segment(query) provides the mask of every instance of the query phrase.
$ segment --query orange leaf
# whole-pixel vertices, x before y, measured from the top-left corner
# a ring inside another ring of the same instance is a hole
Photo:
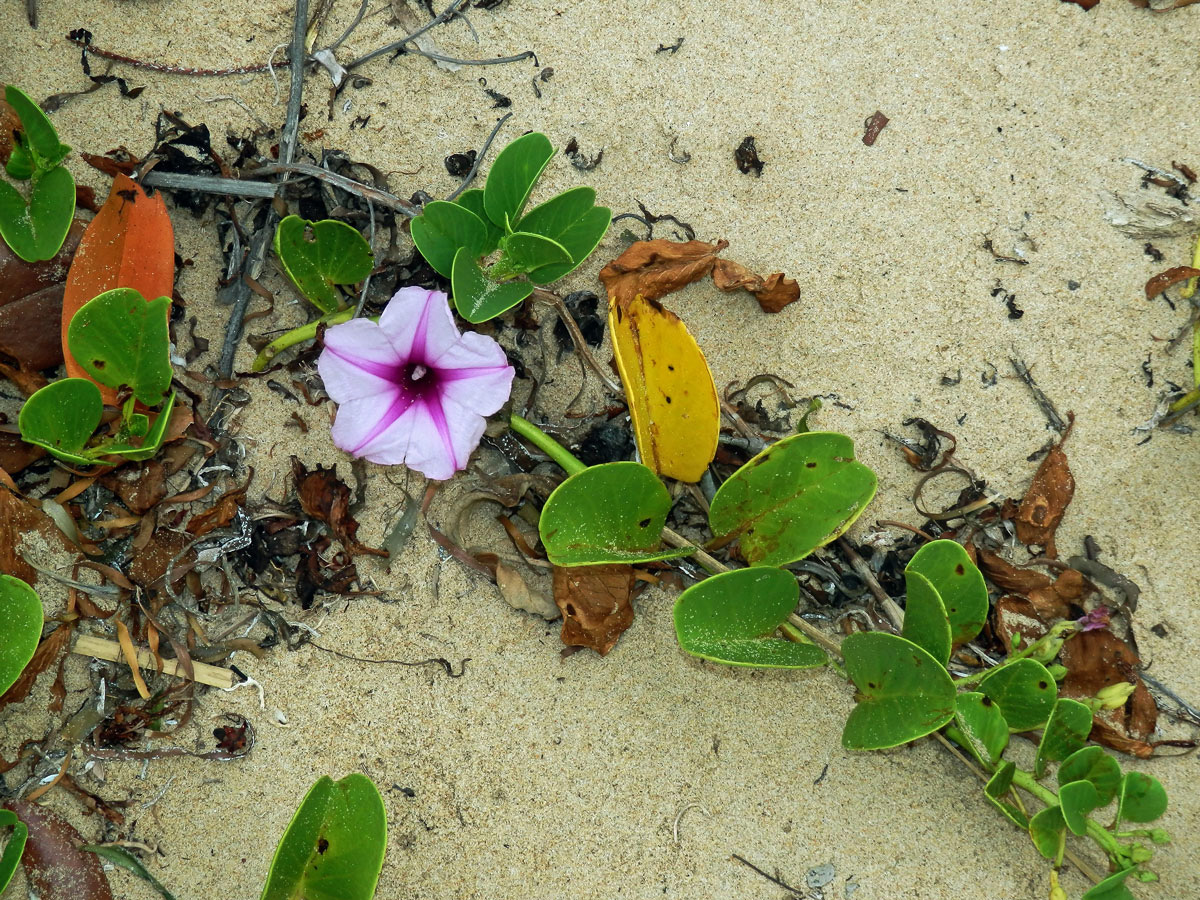
[[[71,357],[67,343],[67,329],[72,318],[84,304],[100,294],[119,287],[136,289],[147,301],[163,296],[172,297],[174,276],[174,239],[172,225],[161,194],[151,197],[137,184],[123,174],[117,174],[107,201],[84,233],[69,272],[63,302],[61,337],[68,376],[88,378],[87,374]],[[101,392],[107,404],[116,404],[116,392],[102,385]]]
[[[609,298],[622,305],[630,303],[638,294],[647,300],[656,300],[708,275],[711,271],[719,253],[729,245],[723,239],[712,245],[698,240],[681,243],[664,240],[636,241],[616,259],[604,266],[598,277],[605,285]]]
[[[769,313],[777,313],[800,297],[800,291],[796,282],[781,273],[775,273],[764,278],[752,272],[740,263],[723,259],[717,259],[712,274],[714,284],[722,291],[729,292],[739,289],[745,289],[755,297],[763,311]]]

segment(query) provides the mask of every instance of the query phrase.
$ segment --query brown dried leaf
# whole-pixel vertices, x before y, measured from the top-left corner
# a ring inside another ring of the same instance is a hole
[[[1044,621],[1052,623],[1058,620],[1073,617],[1070,605],[1095,592],[1096,588],[1074,569],[1066,569],[1051,585],[1028,592],[1028,597]]]
[[[124,467],[118,471],[109,473],[98,480],[100,484],[113,492],[130,511],[136,515],[143,515],[165,498],[167,489],[165,481],[166,474],[161,463],[157,460],[149,460],[136,467]]]
[[[635,242],[616,259],[604,266],[598,277],[605,286],[609,298],[621,305],[626,305],[639,295],[648,300],[656,300],[708,275],[712,270],[718,254],[729,245],[723,239],[714,244],[698,241],[681,243],[661,240]]]
[[[63,361],[61,339],[54,329],[61,319],[63,285],[50,286],[0,307],[0,352],[18,362],[20,368],[28,372],[40,371],[60,365]]]
[[[75,548],[71,546],[50,517],[40,509],[5,488],[0,488],[0,572],[15,576],[36,587],[37,573],[17,552],[23,535],[36,532],[53,551],[73,552]]]
[[[1151,300],[1174,285],[1191,278],[1200,276],[1200,270],[1189,266],[1176,266],[1154,276],[1148,280],[1145,286],[1145,295],[1147,299]]]
[[[340,541],[351,556],[360,553],[365,553],[386,558],[389,554],[385,550],[367,547],[358,542],[356,535],[359,525],[349,511],[351,491],[336,475],[336,466],[327,469],[319,465],[311,473],[297,457],[292,456],[292,466],[297,492],[302,508],[307,515],[329,525],[335,537]]]
[[[1086,11],[1090,10],[1099,4],[1099,0],[1062,0],[1062,2],[1069,2],[1078,5]]]
[[[14,384],[21,393],[28,397],[50,382],[37,371],[27,371],[0,363],[0,376],[7,378]]]
[[[1107,629],[1079,633],[1064,644],[1061,654],[1061,662],[1069,671],[1060,688],[1060,696],[1079,699],[1093,697],[1103,688],[1123,682],[1136,684],[1136,689],[1121,709],[1097,712],[1095,721],[1108,727],[1093,731],[1093,738],[1115,749],[1126,749],[1114,743],[1106,743],[1105,736],[1126,741],[1144,742],[1153,732],[1157,721],[1157,704],[1139,676],[1140,659],[1131,646]]]
[[[1028,597],[1034,591],[1049,588],[1054,580],[1047,575],[1032,569],[1021,569],[987,549],[977,548],[978,557],[977,562],[986,577],[1002,590],[1008,592]]]
[[[0,309],[51,286],[60,285],[64,282],[75,252],[86,226],[86,222],[76,218],[71,225],[63,245],[55,256],[49,260],[41,262],[27,262],[16,256],[4,243],[0,241]],[[51,326],[50,331],[56,332],[57,319]],[[61,306],[61,288],[58,300]]]
[[[1055,532],[1074,494],[1075,484],[1061,441],[1049,451],[1040,465],[1029,488],[1019,506],[1015,518],[1017,537],[1022,543],[1042,545],[1045,549],[1045,555],[1052,559],[1058,558],[1055,543]]]
[[[754,296],[765,313],[777,313],[800,297],[800,291],[796,282],[780,273],[775,273],[764,278],[752,272],[740,263],[723,259],[717,259],[712,272],[713,283],[722,291],[729,292],[742,288]]]
[[[54,664],[65,650],[70,639],[73,626],[61,624],[40,641],[31,659],[18,678],[0,698],[0,709],[11,703],[20,703],[25,700],[40,674]]]
[[[513,608],[540,616],[549,622],[560,617],[560,612],[553,598],[543,585],[532,587],[518,569],[502,561],[498,561],[496,567],[496,582],[502,598]]]
[[[561,638],[565,645],[589,647],[604,656],[610,651],[620,636],[632,623],[634,615],[630,599],[634,583],[633,567],[624,563],[572,567],[555,567],[553,573],[554,601],[562,612],[564,621]]]
[[[211,508],[193,516],[186,527],[187,532],[197,537],[207,534],[216,529],[230,525],[239,508],[244,505],[248,488],[253,475],[252,468],[245,484],[222,495]]]
[[[4,432],[0,432],[0,467],[10,475],[16,475],[33,462],[46,455],[46,450],[42,447],[25,442],[17,435]]]
[[[864,125],[864,134],[862,140],[865,146],[873,146],[879,135],[889,122],[889,118],[878,109],[874,114],[865,120]],[[1075,2],[1098,2],[1098,0],[1075,0]]]
[[[1021,637],[1020,647],[1024,647],[1044,636],[1049,630],[1049,625],[1040,615],[1033,603],[1024,597],[1009,594],[996,600],[994,618],[994,630],[1008,652],[1014,652],[1013,636],[1019,633]]]
[[[168,568],[177,555],[181,554],[194,539],[190,536],[164,527],[155,530],[146,548],[134,556],[128,572],[131,581],[145,588],[149,588],[165,576]],[[173,582],[178,583],[191,568],[195,558],[194,552],[185,554],[175,565],[173,573]]]
[[[29,835],[21,860],[31,887],[44,900],[112,900],[113,896],[98,855],[76,848],[85,842],[76,829],[51,810],[26,801],[13,801],[6,804],[28,827]]]

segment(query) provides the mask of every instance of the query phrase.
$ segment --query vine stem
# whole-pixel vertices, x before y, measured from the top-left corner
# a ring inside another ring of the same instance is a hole
[[[274,357],[284,350],[299,343],[314,339],[320,326],[341,324],[350,320],[356,314],[353,307],[326,314],[317,319],[289,331],[267,345],[256,357],[250,369],[254,372],[262,372]]]

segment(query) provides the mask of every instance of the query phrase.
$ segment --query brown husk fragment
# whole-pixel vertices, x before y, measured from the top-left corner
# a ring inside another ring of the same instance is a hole
[[[388,556],[387,551],[368,547],[358,542],[356,535],[359,525],[349,511],[351,491],[336,475],[336,466],[327,469],[319,465],[310,472],[298,458],[292,456],[292,467],[297,492],[303,511],[310,517],[326,523],[351,556],[361,553],[384,557]]]
[[[1200,276],[1200,270],[1189,266],[1176,266],[1158,274],[1149,279],[1145,286],[1145,296],[1149,301],[1172,286],[1188,279]]]
[[[1060,443],[1052,447],[1040,465],[1029,488],[1016,511],[1015,522],[1018,539],[1023,543],[1042,545],[1045,549],[1045,555],[1052,559],[1058,558],[1055,543],[1055,533],[1074,494],[1075,484],[1062,444],[1070,433],[1069,428]]]
[[[796,282],[781,273],[775,273],[764,278],[754,273],[739,263],[719,258],[715,263],[712,273],[714,283],[721,291],[728,292],[743,288],[755,297],[763,311],[767,313],[777,313],[800,297],[800,291]]]
[[[42,900],[112,900],[113,896],[98,855],[76,848],[85,842],[76,829],[51,810],[26,801],[12,801],[6,805],[28,826],[29,834],[21,860],[31,887]]]
[[[571,567],[554,567],[553,584],[555,602],[563,614],[562,640],[565,645],[588,647],[605,656],[609,652],[622,634],[632,623],[634,615],[630,599],[635,580],[632,566],[623,563]]]

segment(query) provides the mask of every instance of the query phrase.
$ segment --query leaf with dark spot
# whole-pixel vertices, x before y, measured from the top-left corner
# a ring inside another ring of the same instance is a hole
[[[555,567],[553,574],[554,601],[563,614],[562,640],[565,645],[589,647],[604,656],[610,651],[622,633],[632,624],[634,613],[630,600],[634,583],[633,567],[622,563],[590,566]]]
[[[1015,522],[1018,540],[1026,544],[1037,544],[1045,547],[1045,556],[1056,559],[1055,533],[1074,494],[1075,484],[1062,444],[1069,433],[1069,428],[1062,441],[1051,448],[1040,465],[1029,488],[1017,509]]]

